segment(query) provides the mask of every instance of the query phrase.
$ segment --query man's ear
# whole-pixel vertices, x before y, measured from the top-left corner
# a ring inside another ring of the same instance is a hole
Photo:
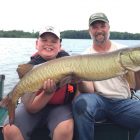
[[[91,32],[89,28],[88,32],[89,30],[89,34],[91,38],[93,38]]]
[[[88,30],[89,34],[91,34],[90,28],[90,26]]]

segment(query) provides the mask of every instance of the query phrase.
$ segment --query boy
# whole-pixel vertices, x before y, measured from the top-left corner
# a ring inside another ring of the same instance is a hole
[[[22,96],[22,102],[18,105],[16,109],[15,124],[10,126],[11,125],[7,124],[7,120],[5,121],[5,125],[3,129],[4,139],[7,140],[29,140],[32,132],[36,127],[43,125],[47,125],[47,126],[50,131],[50,136],[51,136],[53,140],[72,140],[73,136],[73,120],[71,110],[71,102],[75,94],[76,88],[75,86],[71,85],[68,84],[57,90],[56,85],[54,81],[50,79],[46,79],[43,86],[42,90],[39,91],[35,94],[29,95],[26,94],[23,98]],[[61,49],[61,42],[60,33],[56,28],[49,26],[48,26],[39,32],[39,37],[36,42],[36,49],[39,51],[32,56],[30,61],[27,63],[30,64],[36,65],[50,60],[69,55],[68,53]],[[17,70],[20,78],[26,73],[28,65],[20,65]],[[69,87],[73,89],[73,91],[69,90]],[[71,92],[70,94],[68,93]]]

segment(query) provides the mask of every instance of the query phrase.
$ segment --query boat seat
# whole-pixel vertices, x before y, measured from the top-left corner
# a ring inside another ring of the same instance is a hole
[[[134,140],[134,138],[138,130],[127,129],[123,127],[119,126],[115,124],[110,121],[106,121],[102,122],[97,122],[95,125],[95,140]],[[35,130],[34,131],[32,135],[30,140],[51,140],[51,138],[49,136],[49,130],[45,127],[41,127],[43,128],[38,128]],[[2,133],[2,127],[0,127],[0,140],[4,140]]]
[[[0,140],[4,140],[2,132],[2,128],[4,127],[0,126]]]
[[[134,138],[138,130],[136,129],[130,129],[117,125],[110,120],[106,120],[101,122],[96,122],[95,125],[95,140],[134,140]]]
[[[125,128],[115,124],[109,120],[103,120],[105,121],[97,122],[95,124],[95,140],[134,140],[134,138],[138,130],[130,129]],[[31,137],[31,140],[51,140],[49,136],[49,130],[45,127],[41,128],[39,128],[34,131]]]

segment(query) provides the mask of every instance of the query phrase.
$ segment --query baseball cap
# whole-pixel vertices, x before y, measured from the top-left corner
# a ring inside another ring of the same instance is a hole
[[[55,35],[60,39],[62,39],[60,37],[60,33],[58,29],[52,26],[47,26],[43,28],[39,31],[39,38],[42,34],[47,33],[51,33]]]
[[[104,13],[95,13],[91,15],[89,19],[89,27],[93,22],[98,21],[103,21],[107,23],[109,23],[109,21],[107,17]]]

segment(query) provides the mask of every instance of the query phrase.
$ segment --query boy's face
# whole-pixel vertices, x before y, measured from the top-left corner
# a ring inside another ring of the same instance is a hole
[[[38,50],[38,54],[44,58],[45,59],[52,59],[56,58],[57,55],[61,48],[61,43],[59,38],[53,34],[51,33],[45,33],[41,35],[36,42],[36,49]]]

